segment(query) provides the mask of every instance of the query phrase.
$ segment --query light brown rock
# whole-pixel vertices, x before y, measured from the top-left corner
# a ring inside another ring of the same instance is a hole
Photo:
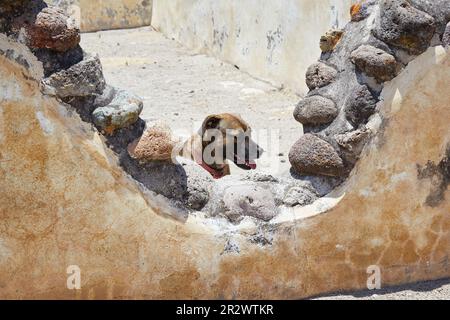
[[[332,52],[342,37],[344,33],[344,31],[339,29],[331,29],[324,34],[326,35],[321,36],[320,41],[320,47],[323,53],[324,52]]]
[[[149,128],[143,133],[142,137],[138,139],[129,145],[128,150],[130,156],[140,161],[145,162],[168,160],[172,159],[172,151],[174,147],[174,143],[170,129],[168,127],[161,125],[156,125]]]

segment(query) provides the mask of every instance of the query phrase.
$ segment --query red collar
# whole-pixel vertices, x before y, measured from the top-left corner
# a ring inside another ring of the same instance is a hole
[[[219,179],[223,177],[224,177],[224,173],[221,171],[219,171],[209,166],[203,161],[200,164],[201,168],[202,167],[212,175],[214,179]]]

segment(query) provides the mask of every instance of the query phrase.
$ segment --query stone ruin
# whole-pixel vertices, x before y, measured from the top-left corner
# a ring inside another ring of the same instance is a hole
[[[99,273],[90,273],[86,286],[97,293],[96,297],[228,298],[299,297],[335,290],[361,288],[367,265],[380,264],[387,270],[386,283],[398,283],[448,275],[449,202],[448,195],[450,144],[446,86],[449,66],[450,6],[448,1],[388,0],[359,2],[351,8],[352,19],[343,30],[331,30],[320,39],[322,54],[318,62],[307,68],[306,82],[310,91],[298,104],[293,115],[303,126],[305,134],[294,144],[288,154],[292,169],[288,175],[276,176],[257,171],[216,180],[194,163],[181,159],[175,165],[143,150],[130,155],[130,145],[138,138],[149,145],[163,137],[159,145],[163,153],[171,151],[170,134],[146,125],[139,117],[143,107],[141,99],[128,91],[106,85],[98,56],[87,53],[79,46],[80,33],[63,11],[39,1],[7,1],[0,5],[0,63],[8,66],[2,73],[1,94],[5,131],[0,159],[11,157],[26,168],[29,161],[55,132],[60,132],[65,139],[60,152],[69,152],[68,157],[52,151],[56,146],[46,148],[56,158],[67,157],[79,164],[67,164],[67,170],[52,168],[50,154],[40,160],[45,181],[27,179],[24,173],[9,169],[6,161],[0,169],[7,179],[0,183],[4,202],[0,207],[7,232],[5,256],[28,251],[30,247],[45,248],[63,261],[65,249],[45,238],[45,232],[63,237],[66,244],[75,238],[83,243],[84,232],[105,233],[108,241],[95,240],[94,248],[84,246],[75,256]],[[45,110],[36,112],[36,119],[45,134],[25,141],[8,120],[15,119],[8,109],[26,109],[27,104],[45,105]],[[37,289],[38,284],[30,280],[32,290],[14,293],[13,288],[24,279],[13,280],[0,295],[5,297],[72,296],[63,290]],[[30,186],[47,186],[50,199],[40,200],[25,190],[20,181],[29,181]],[[75,189],[73,198],[86,203],[75,204],[58,193],[55,178]],[[58,278],[53,261],[37,266],[45,279]],[[23,256],[21,262],[0,259],[0,268],[6,276],[11,265],[25,263]],[[65,229],[71,227],[71,219],[84,219],[78,236]],[[112,275],[112,257],[123,260],[119,274]],[[409,109],[416,103],[430,106],[424,115]],[[29,208],[35,217],[16,221],[24,208]],[[160,268],[149,258],[168,263],[167,270]],[[98,290],[97,279],[113,291]],[[82,217],[69,218],[77,208],[83,212]],[[117,223],[106,223],[108,213],[117,218]],[[70,178],[69,168],[79,173],[81,178]],[[29,158],[18,149],[29,145]],[[137,270],[129,262],[145,261]],[[27,242],[28,233],[34,234],[36,243]],[[21,78],[18,92],[10,85]],[[95,205],[93,195],[106,197]],[[105,195],[115,189],[117,200]],[[175,266],[169,262],[172,256],[180,259]],[[100,251],[100,261],[90,257]],[[144,218],[136,212],[152,212]],[[147,274],[159,276],[145,281]],[[71,155],[77,148],[83,155]],[[122,241],[128,242],[122,249],[118,247]],[[168,257],[161,249],[168,247]],[[407,147],[396,150],[403,142]],[[332,281],[325,277],[334,273]],[[99,154],[102,145],[108,147]]]

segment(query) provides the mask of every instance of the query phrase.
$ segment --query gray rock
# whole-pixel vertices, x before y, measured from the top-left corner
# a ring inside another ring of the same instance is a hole
[[[92,118],[95,125],[108,134],[112,135],[118,129],[126,128],[134,123],[138,120],[143,108],[143,103],[141,99],[135,95],[132,94],[127,91],[119,89],[109,105],[102,107],[96,108],[92,114]]]
[[[305,125],[315,125],[326,124],[331,122],[335,119],[338,114],[338,110],[335,104],[332,100],[318,95],[309,96],[300,101],[296,107],[294,111],[294,118],[299,122]]]
[[[337,70],[321,62],[313,63],[307,70],[306,75],[306,83],[309,89],[311,90],[325,86],[332,82],[336,78],[337,74]]]
[[[187,176],[187,184],[186,191],[184,195],[185,202],[188,208],[195,210],[199,210],[203,208],[210,199],[210,191],[214,182],[210,174],[205,170],[196,164],[186,161],[182,163],[182,164]]]
[[[346,103],[345,112],[347,119],[351,122],[357,127],[359,124],[366,123],[369,117],[375,112],[376,106],[377,101],[372,94],[365,85],[361,85],[361,86],[351,93]]]
[[[247,173],[246,173],[244,177],[241,178],[242,181],[246,181],[263,182],[272,182],[276,183],[280,181],[275,177],[270,174],[262,172],[256,171],[251,171]]]
[[[450,46],[450,21],[447,25],[444,33],[442,39],[443,46],[447,47]]]
[[[425,51],[428,47],[436,29],[434,18],[426,13],[413,7],[409,0],[380,0],[380,16],[373,34],[386,43],[405,50],[411,54],[417,55]]]
[[[42,0],[2,0],[0,7],[0,32],[3,33],[10,34],[12,30],[12,22],[15,18],[28,12],[36,14],[48,5]]]
[[[224,215],[230,220],[234,222],[238,222],[245,216],[250,216],[261,220],[268,221],[277,215],[278,211],[274,199],[272,192],[268,189],[249,182],[248,184],[236,185],[228,187],[225,191],[223,198],[224,206],[225,210]]]
[[[313,175],[300,175],[291,168],[289,175],[294,179],[298,181],[305,182],[311,185],[313,192],[319,196],[317,197],[322,197],[328,194],[340,184],[344,179],[344,177],[317,176]]]
[[[450,20],[450,1],[446,0],[410,0],[411,4],[416,8],[431,15],[435,20],[436,28],[436,32],[441,35],[444,32],[446,25]]]
[[[177,206],[194,210],[199,210],[205,206],[210,198],[210,190],[213,190],[215,182],[209,173],[193,161],[185,159],[181,159],[180,163],[173,163],[169,161],[154,162],[142,164],[131,158],[125,152],[120,155],[120,164],[131,176],[142,184],[146,188],[173,201]]]
[[[102,67],[98,56],[86,55],[82,61],[65,70],[60,71],[43,80],[43,84],[47,93],[53,94],[61,98],[70,97],[84,97],[96,94],[102,94],[106,84],[103,75]]]
[[[67,69],[83,60],[84,55],[83,51],[80,46],[78,46],[65,52],[59,52],[47,49],[36,49],[32,50],[34,55],[42,62],[44,70],[44,76],[48,77],[54,73],[63,70]]]
[[[342,134],[336,135],[335,139],[338,144],[342,149],[344,158],[349,162],[352,163],[356,162],[358,160],[363,148],[369,139],[371,134],[367,128],[363,127],[363,128]]]
[[[314,191],[309,188],[305,188],[304,186],[300,186],[294,185],[288,189],[283,200],[283,204],[289,207],[297,206],[304,206],[310,204],[316,200],[317,200],[318,196]]]
[[[289,160],[293,168],[298,174],[305,175],[311,174],[312,175],[339,176],[344,175],[344,168],[343,161],[333,147],[325,141],[311,134],[305,134],[293,145],[289,153]]]
[[[93,103],[95,107],[95,108],[102,107],[106,106],[106,105],[110,104],[116,95],[117,89],[109,85],[106,85],[106,86],[102,93],[98,95],[95,95],[95,98]]]
[[[351,60],[358,68],[360,70],[370,77],[374,77],[379,83],[392,80],[397,75],[399,71],[401,66],[396,61],[395,57],[382,50],[369,45],[362,45],[351,53]]]

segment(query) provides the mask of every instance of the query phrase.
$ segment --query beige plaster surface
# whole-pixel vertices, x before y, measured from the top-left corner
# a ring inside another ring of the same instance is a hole
[[[212,228],[210,222],[191,218],[183,223],[172,220],[117,166],[115,157],[106,147],[101,137],[58,101],[41,93],[38,78],[42,71],[24,47],[9,42],[1,35],[0,49],[10,49],[27,60],[28,68],[0,55],[0,298],[7,298],[247,298],[300,298],[331,291],[366,288],[367,266],[377,265],[381,268],[382,286],[412,282],[449,276],[450,206],[448,187],[442,197],[433,207],[425,202],[434,189],[435,180],[418,178],[418,168],[430,161],[436,164],[443,158],[450,140],[449,121],[450,117],[448,84],[450,73],[450,58],[442,47],[432,48],[412,62],[397,78],[387,85],[383,93],[384,101],[381,111],[384,119],[373,142],[369,144],[347,183],[328,198],[338,198],[334,206],[317,206],[315,214],[303,219],[288,219],[262,227],[259,231],[251,228],[229,229]],[[69,290],[66,286],[68,265],[79,265],[81,272],[81,290]],[[271,239],[268,245],[262,245],[250,240],[256,232]],[[230,241],[239,248],[238,252],[223,250]],[[292,212],[292,218],[296,215],[302,216],[302,212]]]

